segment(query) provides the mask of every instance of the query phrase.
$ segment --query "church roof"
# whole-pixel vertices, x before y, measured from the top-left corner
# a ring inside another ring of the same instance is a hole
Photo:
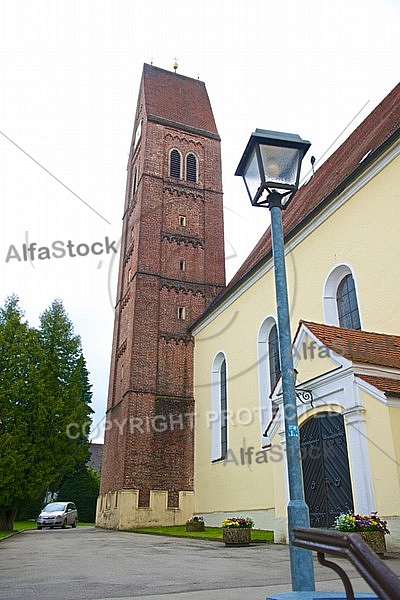
[[[214,137],[218,137],[218,133],[207,91],[204,82],[144,63],[142,84],[144,91],[146,110],[149,119],[158,121],[164,124],[168,123],[179,128],[211,133]]]
[[[400,369],[400,336],[344,328],[307,321],[300,321],[299,329],[304,325],[326,347],[355,363],[354,367],[356,376],[383,392],[388,396],[400,396],[400,378],[384,377],[357,372],[357,363],[366,365],[396,369]]]
[[[303,325],[321,341],[324,345],[340,355],[354,362],[386,367],[400,369],[400,336],[359,330],[350,329],[301,320],[299,328]]]
[[[399,133],[400,123],[400,84],[398,84],[356,129],[334,153],[322,164],[310,181],[301,187],[295,195],[288,209],[282,212],[283,228],[286,241],[292,236],[315,214],[344,189],[347,183],[368,165],[380,151],[386,142]],[[270,227],[269,227],[232,279],[217,298],[217,302],[245,279],[253,270],[257,269],[272,252]]]
[[[376,388],[384,392],[388,396],[396,396],[396,397],[400,395],[400,380],[392,379],[381,377],[357,374],[357,377],[365,381]]]

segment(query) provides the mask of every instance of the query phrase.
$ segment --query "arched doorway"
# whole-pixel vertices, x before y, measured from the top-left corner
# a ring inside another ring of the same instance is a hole
[[[305,500],[309,508],[310,516],[310,523],[312,527],[332,527],[336,518],[340,513],[353,511],[353,499],[343,415],[331,412],[324,412],[313,417],[303,424],[300,430],[300,443],[301,449]]]

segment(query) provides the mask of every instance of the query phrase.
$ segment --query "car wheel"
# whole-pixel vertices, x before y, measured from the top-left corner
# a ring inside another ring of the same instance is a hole
[[[72,524],[72,528],[76,528],[77,526],[77,520],[75,519]]]
[[[42,529],[42,526],[37,526],[37,529],[40,530]]]
[[[66,525],[67,523],[65,519],[62,524],[62,528],[65,529],[66,527]]]

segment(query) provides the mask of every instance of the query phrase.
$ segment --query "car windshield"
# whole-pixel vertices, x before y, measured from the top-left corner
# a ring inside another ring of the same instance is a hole
[[[46,506],[43,510],[43,512],[53,512],[64,511],[65,509],[66,503],[54,502],[47,505]]]

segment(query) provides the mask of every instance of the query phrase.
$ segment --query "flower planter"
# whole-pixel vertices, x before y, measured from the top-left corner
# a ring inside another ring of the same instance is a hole
[[[385,534],[380,531],[366,531],[362,532],[357,532],[357,534],[361,536],[371,549],[375,551],[379,555],[383,555],[386,551],[386,547]]]
[[[201,532],[205,530],[205,526],[204,522],[200,521],[195,522],[187,523],[185,524],[186,532]]]
[[[223,541],[226,546],[249,546],[251,539],[251,528],[239,528],[222,528],[223,536]]]

